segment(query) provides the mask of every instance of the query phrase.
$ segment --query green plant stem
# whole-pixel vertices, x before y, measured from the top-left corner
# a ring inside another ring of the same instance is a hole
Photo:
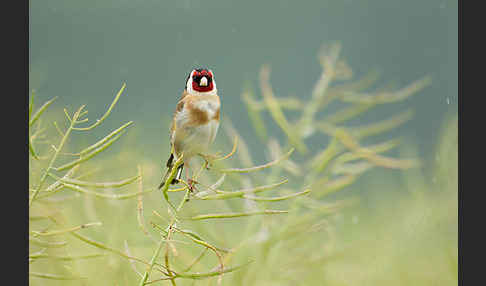
[[[111,252],[127,259],[137,261],[144,264],[149,265],[149,263],[139,258],[126,255],[125,253],[116,249],[108,247],[103,244],[86,237],[74,232],[70,232],[69,234],[86,243],[101,249]]]
[[[126,87],[126,83],[123,83],[122,87],[121,88],[115,97],[115,98],[111,104],[108,109],[103,116],[99,119],[97,119],[95,123],[88,127],[78,128],[74,128],[75,130],[86,131],[90,130],[96,127],[102,123],[109,115]]]
[[[73,277],[63,276],[52,274],[43,273],[29,272],[29,276],[30,276],[47,279],[56,280],[71,280],[86,279],[83,277]]]
[[[141,286],[145,285],[153,268],[153,267],[162,247],[162,245],[165,240],[166,239],[162,237],[161,240],[160,240],[155,252],[152,257],[149,263],[148,269],[147,270],[144,274],[139,284]]]
[[[209,214],[197,215],[188,219],[193,220],[197,220],[212,219],[229,218],[240,217],[258,215],[262,215],[281,214],[288,213],[288,211],[274,210],[266,210],[262,211],[247,212],[231,213],[223,213]]]
[[[175,223],[176,219],[174,216],[168,226],[168,231],[165,231],[167,234],[166,238],[162,237],[151,260],[149,264],[149,268],[147,270],[144,274],[139,284],[141,286],[145,285],[148,279],[153,267],[162,247],[162,242],[170,240],[170,234],[174,223]],[[187,190],[183,198],[179,204],[177,208],[174,208],[176,212],[175,216],[181,210],[187,200],[191,191]],[[168,277],[173,285],[175,285],[174,280],[169,278],[174,278],[171,271],[170,271],[168,263],[168,256],[166,252],[166,264],[167,274],[171,277]],[[172,179],[173,176],[169,176],[169,179]],[[177,167],[177,161],[175,165]],[[178,169],[175,166],[174,169]],[[168,184],[166,183],[166,184],[168,188]],[[175,174],[175,170],[173,173]],[[164,188],[166,187],[164,184]]]
[[[64,134],[58,146],[58,147],[55,148],[55,152],[50,161],[44,173],[41,178],[38,186],[35,190],[32,196],[29,201],[29,210],[32,205],[33,201],[34,201],[46,180],[50,171],[53,167],[54,163],[56,160],[68,138],[76,123],[78,118],[81,111],[84,107],[84,105],[79,108],[77,112],[74,113],[73,117],[70,121],[70,125]]]

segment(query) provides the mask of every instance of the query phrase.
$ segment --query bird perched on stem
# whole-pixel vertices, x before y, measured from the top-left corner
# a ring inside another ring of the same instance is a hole
[[[204,154],[214,140],[218,131],[220,116],[220,101],[217,90],[213,72],[205,68],[193,69],[187,78],[184,90],[175,110],[170,131],[170,145],[171,153],[166,165],[168,169],[159,188],[160,189],[164,184],[172,170],[174,162],[183,154],[183,163],[179,166],[175,177],[169,184],[175,184],[179,182],[181,178],[183,168],[186,166],[186,175],[191,189],[193,181],[188,176],[189,162],[192,157],[199,154]]]

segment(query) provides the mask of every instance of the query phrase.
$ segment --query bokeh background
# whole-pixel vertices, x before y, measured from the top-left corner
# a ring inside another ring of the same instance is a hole
[[[404,152],[415,155],[425,162],[421,170],[410,171],[405,180],[397,171],[379,170],[364,176],[359,187],[349,188],[342,196],[359,195],[363,204],[335,218],[343,248],[356,255],[335,263],[326,264],[328,285],[423,285],[442,277],[440,285],[454,285],[454,262],[457,258],[457,178],[457,124],[458,88],[458,2],[451,0],[369,0],[281,1],[175,0],[162,1],[144,0],[95,0],[73,1],[29,1],[29,88],[35,91],[37,103],[57,96],[54,110],[60,115],[64,106],[72,111],[82,104],[87,104],[90,120],[101,117],[124,81],[127,87],[109,120],[90,134],[77,140],[75,144],[92,142],[130,119],[135,122],[130,141],[122,146],[135,150],[137,156],[118,159],[128,165],[138,160],[164,164],[168,154],[168,128],[175,105],[182,91],[187,74],[193,67],[204,66],[213,69],[222,102],[223,121],[227,117],[247,142],[254,156],[264,161],[264,151],[255,134],[240,96],[245,87],[251,86],[258,92],[258,74],[263,63],[272,68],[271,82],[277,96],[295,96],[307,99],[322,70],[316,57],[321,45],[336,41],[342,44],[341,55],[353,70],[353,78],[359,78],[375,68],[382,74],[378,84],[392,84],[401,87],[426,75],[432,76],[432,83],[418,94],[400,103],[366,114],[364,120],[375,121],[411,107],[415,112],[413,119],[393,132],[408,142]],[[327,141],[317,139],[309,143],[311,148],[322,148]],[[270,132],[280,139],[278,126],[269,124]],[[216,143],[222,147],[231,143],[220,135]],[[416,202],[415,189],[428,193]],[[385,277],[383,273],[390,274],[381,281],[369,277]],[[38,285],[44,285],[41,280],[33,280]],[[439,153],[450,157],[437,157]],[[409,272],[423,273],[415,276]]]
[[[342,45],[342,54],[358,78],[372,69],[380,69],[383,82],[395,81],[400,87],[427,74],[433,76],[433,84],[420,94],[404,103],[416,111],[416,115],[403,131],[415,139],[423,156],[429,155],[445,112],[457,110],[458,70],[458,18],[457,1],[445,0],[301,1],[203,1],[199,0],[163,1],[64,1],[50,0],[30,2],[30,31],[29,35],[30,87],[36,90],[39,100],[46,100],[54,96],[60,96],[57,104],[75,107],[81,104],[87,104],[91,114],[101,114],[123,82],[127,83],[126,95],[113,117],[117,119],[126,118],[143,125],[140,136],[148,155],[154,154],[167,140],[167,123],[183,88],[187,73],[195,66],[207,66],[214,70],[223,102],[223,113],[233,119],[235,125],[245,137],[253,135],[247,120],[234,120],[240,118],[247,119],[246,111],[241,105],[240,95],[246,80],[257,85],[258,71],[263,63],[272,66],[272,84],[279,96],[295,95],[307,98],[322,70],[316,56],[322,44],[338,40]],[[376,118],[384,115],[373,113]]]

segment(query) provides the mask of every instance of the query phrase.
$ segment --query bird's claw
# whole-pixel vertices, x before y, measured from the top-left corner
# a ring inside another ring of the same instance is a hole
[[[195,184],[199,183],[198,182],[192,179],[188,179],[188,183],[189,191],[192,192],[194,191],[195,185]]]

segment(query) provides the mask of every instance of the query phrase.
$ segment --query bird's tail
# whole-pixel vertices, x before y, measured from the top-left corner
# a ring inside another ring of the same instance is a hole
[[[174,156],[175,155],[171,154],[168,160],[166,165],[168,169],[161,183],[158,188],[159,189],[161,189],[164,185],[169,175],[172,171]],[[172,180],[170,183],[171,185],[176,184],[178,183],[181,178],[184,164],[182,164],[178,167],[176,175]]]

